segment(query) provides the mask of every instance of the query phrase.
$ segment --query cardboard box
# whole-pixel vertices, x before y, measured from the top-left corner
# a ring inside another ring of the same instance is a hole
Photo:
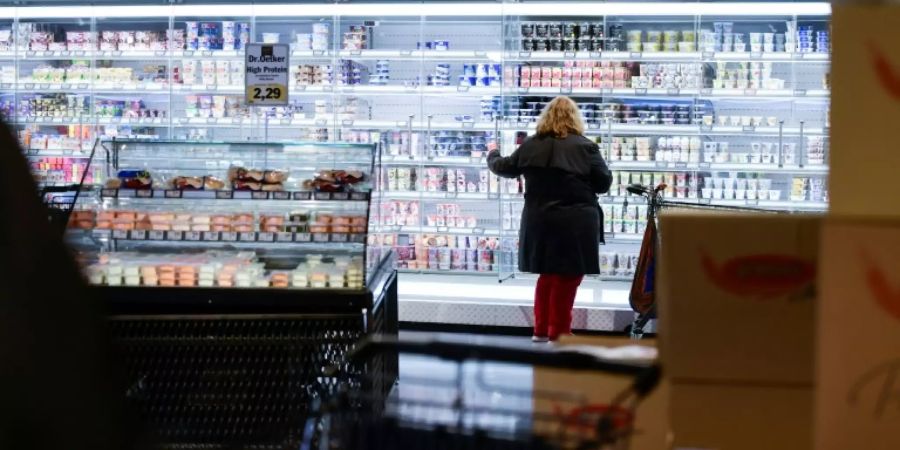
[[[900,268],[900,221],[884,222],[854,222],[829,219],[823,227],[820,266],[820,306],[817,323],[817,379],[815,425],[816,450],[863,448],[870,450],[900,449]]]
[[[764,214],[700,214],[664,212],[660,217],[661,253],[658,268],[658,287],[660,354],[666,374],[673,382],[715,382],[811,386],[813,379],[814,292],[820,216]]]
[[[671,396],[669,400],[673,448],[697,450],[705,449],[726,450],[803,450],[812,449],[813,389],[806,387],[782,387],[744,386],[720,384],[688,384],[672,383],[670,387]],[[859,447],[844,447],[845,450]]]
[[[545,414],[560,417],[582,408],[608,405],[617,394],[628,387],[633,380],[629,377],[593,372],[581,372],[535,368],[534,373],[534,392],[547,391],[556,391],[575,396],[569,401],[549,398],[536,393],[533,406],[536,417]],[[639,404],[635,412],[635,427],[629,449],[634,450],[659,450],[667,448],[667,435],[668,427],[666,418],[668,391],[667,383],[663,381],[654,391]],[[638,345],[655,347],[655,341],[648,339],[637,341],[625,338],[577,336],[579,337],[564,337],[558,345],[587,345],[611,348]],[[535,422],[535,431],[539,433],[555,433],[558,429],[546,426],[552,424]]]
[[[833,7],[832,25],[833,63],[831,69],[831,86],[837,87],[832,91],[829,178],[830,214],[842,217],[892,216],[900,218],[900,195],[882,195],[895,189],[897,169],[900,164],[900,154],[892,144],[896,139],[897,114],[900,109],[900,48],[896,44],[900,39],[900,9],[895,5],[857,5],[841,2]]]

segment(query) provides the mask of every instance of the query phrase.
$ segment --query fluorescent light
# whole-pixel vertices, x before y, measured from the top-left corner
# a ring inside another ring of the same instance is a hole
[[[375,16],[390,17],[447,16],[499,16],[503,13],[501,4],[493,3],[477,3],[455,2],[453,3],[419,3],[377,4],[356,3],[344,4],[320,5],[278,4],[255,5],[254,11],[257,16],[303,16],[307,17],[324,16],[363,16],[370,17]]]
[[[764,2],[760,3],[748,2],[713,2],[693,3],[655,2],[644,3],[637,2],[583,3],[561,2],[559,3],[520,3],[503,5],[503,13],[507,15],[566,16],[602,16],[606,15],[623,16],[694,16],[698,15],[715,16],[826,16],[831,14],[830,2],[798,2],[786,3]]]
[[[212,4],[208,5],[173,5],[174,16],[191,17],[203,17],[207,18],[218,17],[248,17],[253,15],[253,5],[249,4],[229,4],[225,5],[217,4]],[[288,16],[291,14],[280,14]]]
[[[595,2],[488,3],[455,2],[451,3],[391,3],[383,4],[361,3],[321,4],[275,4],[255,5],[251,4],[201,5],[143,5],[119,6],[11,7],[0,8],[0,18],[13,18],[16,14],[23,18],[149,17],[185,16],[206,17],[247,17],[251,16],[310,17],[353,16],[362,17],[475,16],[498,17],[504,15],[537,16],[698,16],[827,16],[831,14],[831,5],[825,2],[756,3],[748,2],[714,2],[692,3],[658,2],[620,2],[607,3]]]

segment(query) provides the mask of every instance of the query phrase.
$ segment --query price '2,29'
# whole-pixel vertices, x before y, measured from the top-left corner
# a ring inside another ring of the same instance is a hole
[[[254,88],[253,98],[258,100],[275,99],[280,99],[282,94],[281,88],[264,88],[266,89],[258,88]]]

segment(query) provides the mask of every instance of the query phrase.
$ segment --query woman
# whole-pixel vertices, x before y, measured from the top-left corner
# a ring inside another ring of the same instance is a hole
[[[540,274],[535,291],[534,312],[535,316],[533,342],[555,341],[559,336],[571,333],[571,314],[577,290],[585,274],[599,274],[599,245],[602,241],[602,211],[598,206],[597,195],[608,192],[611,182],[611,174],[599,151],[598,145],[583,136],[584,128],[579,109],[573,100],[562,95],[551,101],[542,113],[534,136],[527,138],[511,156],[503,157],[495,149],[488,154],[488,164],[491,171],[501,177],[513,178],[525,175],[525,204],[522,214],[519,239],[519,271]]]

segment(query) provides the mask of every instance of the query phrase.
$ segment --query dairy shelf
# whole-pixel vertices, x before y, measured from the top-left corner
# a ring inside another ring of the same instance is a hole
[[[71,230],[67,232],[78,237],[79,233],[92,238],[110,240],[129,241],[182,242],[208,243],[215,242],[230,244],[237,243],[278,243],[325,244],[333,243],[344,244],[365,244],[367,235],[358,233],[309,233],[287,232],[229,232],[207,231],[183,231],[123,230],[90,229],[92,230]]]

